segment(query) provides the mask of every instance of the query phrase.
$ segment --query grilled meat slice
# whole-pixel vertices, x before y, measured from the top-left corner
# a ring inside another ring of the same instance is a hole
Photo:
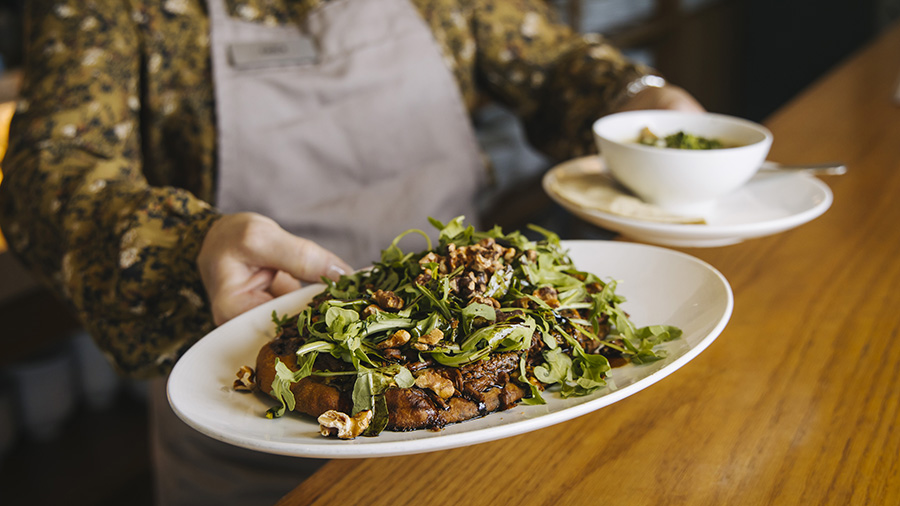
[[[422,429],[434,429],[512,407],[525,395],[525,390],[510,377],[518,367],[519,354],[510,352],[496,354],[487,359],[457,368],[433,366],[431,371],[453,382],[456,391],[452,397],[443,400],[432,391],[414,386],[410,388],[390,388],[384,393],[388,411],[388,430],[403,431]],[[292,385],[291,389],[296,401],[295,411],[316,417],[329,410],[351,413],[354,376],[335,376],[327,377],[311,375]],[[275,378],[275,359],[280,359],[290,370],[297,370],[296,351],[302,343],[302,338],[274,339],[264,345],[259,352],[256,365],[257,383],[262,391],[271,396],[271,385]],[[316,371],[338,371],[346,369],[347,365],[327,354],[318,356],[314,367]],[[415,364],[408,364],[411,369],[423,371]]]

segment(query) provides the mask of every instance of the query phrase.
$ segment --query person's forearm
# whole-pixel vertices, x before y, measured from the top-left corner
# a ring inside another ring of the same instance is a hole
[[[601,36],[593,34],[584,35],[573,32],[569,27],[556,21],[552,7],[540,0],[480,0],[492,8],[477,9],[475,27],[485,26],[491,29],[475,29],[478,52],[478,72],[486,93],[507,106],[522,118],[531,143],[552,158],[565,159],[595,150],[590,128],[593,121],[620,106],[626,99],[628,84],[654,71],[630,60]]]
[[[111,161],[100,161],[82,152],[64,152],[54,156],[38,152],[13,153],[4,165],[6,172],[0,191],[0,224],[12,250],[32,272],[69,303],[78,317],[122,373],[132,376],[148,376],[165,372],[188,344],[193,342],[213,327],[202,284],[194,263],[204,236],[216,216],[215,211],[185,192],[172,189],[157,189],[93,176],[107,169]]]

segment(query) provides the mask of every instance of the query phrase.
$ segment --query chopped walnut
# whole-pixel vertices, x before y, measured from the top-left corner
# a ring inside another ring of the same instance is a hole
[[[420,351],[427,351],[442,340],[444,336],[443,332],[439,329],[435,328],[428,333],[418,338],[416,343],[412,344],[414,348]]]
[[[482,295],[487,287],[487,275],[483,272],[469,271],[465,271],[465,274],[456,277],[450,280],[450,287],[452,291],[462,298],[468,299],[476,295]]]
[[[418,338],[418,342],[430,345],[434,345],[441,341],[444,336],[443,332],[440,329],[436,328],[430,331],[429,333]]]
[[[433,252],[429,252],[421,258],[418,262],[421,266],[427,263],[433,263],[440,264],[441,259],[438,255]]]
[[[504,261],[509,262],[515,257],[516,251],[511,248],[505,248],[491,238],[485,238],[476,244],[458,248],[452,244],[448,245],[448,253],[446,258],[447,270],[452,271],[462,265],[468,270],[490,274],[504,268]]]
[[[362,313],[363,318],[367,318],[375,314],[383,311],[379,306],[374,304],[371,304],[365,308]]]
[[[386,348],[382,350],[383,359],[399,362],[404,360],[405,356],[401,350],[397,348]]]
[[[425,369],[416,378],[415,386],[424,389],[429,389],[433,391],[442,399],[447,399],[453,396],[455,392],[453,382],[430,369]]]
[[[560,303],[558,299],[558,292],[554,288],[549,286],[545,286],[538,289],[534,290],[532,294],[546,303],[550,308],[556,308],[560,306]]]
[[[461,275],[451,279],[450,284],[451,290],[460,295],[473,293],[476,288],[476,282],[473,274],[470,272],[465,275]]]
[[[452,243],[447,245],[446,268],[448,273],[454,270],[459,266],[465,264],[465,255],[463,249],[457,249],[456,245]]]
[[[403,300],[393,292],[388,290],[387,291],[378,289],[373,295],[373,298],[378,305],[383,309],[390,311],[395,311],[403,308]]]
[[[361,411],[352,417],[342,412],[334,410],[329,410],[318,417],[317,421],[320,425],[320,432],[324,437],[335,435],[341,439],[353,439],[362,434],[369,425],[373,417],[373,412],[370,410]]]
[[[378,349],[397,348],[407,343],[412,338],[408,331],[404,329],[400,329],[392,334],[389,338],[377,344]]]
[[[476,303],[482,304],[493,307],[496,309],[500,309],[501,305],[497,300],[492,297],[488,297],[481,295],[475,295],[469,300],[469,304]]]
[[[598,282],[594,282],[586,285],[586,290],[587,288],[588,293],[592,294],[601,292],[603,290],[604,286],[604,285]]]
[[[250,366],[242,366],[236,375],[238,379],[234,380],[233,388],[235,391],[246,392],[252,391],[255,386],[255,372]]]
[[[502,247],[498,245],[490,238],[486,238],[477,244],[470,247],[471,259],[471,266],[473,270],[485,272],[493,272],[498,269],[502,268],[502,264],[497,260],[501,253]]]
[[[473,258],[473,264],[472,266],[473,270],[483,272],[493,272],[494,268],[494,263],[492,259],[488,257],[481,255],[475,255]]]

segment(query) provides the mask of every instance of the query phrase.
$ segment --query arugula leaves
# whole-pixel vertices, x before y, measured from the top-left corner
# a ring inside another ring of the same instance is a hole
[[[375,435],[386,426],[388,416],[384,393],[389,387],[410,388],[416,379],[406,367],[387,359],[378,345],[402,329],[411,335],[410,345],[438,328],[444,336],[438,344],[416,347],[420,361],[429,358],[443,366],[460,367],[502,352],[519,353],[519,367],[511,376],[526,388],[525,404],[545,403],[541,391],[555,385],[563,397],[586,395],[605,386],[610,364],[604,353],[586,353],[586,348],[624,357],[637,365],[664,357],[658,345],[681,336],[681,330],[665,324],[636,328],[620,306],[625,299],[616,293],[616,280],[602,281],[597,275],[576,269],[556,234],[538,227],[529,227],[545,237],[533,242],[519,232],[505,233],[498,227],[481,232],[463,224],[463,216],[445,223],[428,218],[439,231],[435,249],[426,233],[413,229],[398,236],[370,269],[341,277],[339,281],[323,280],[327,288],[296,317],[297,330],[307,341],[297,352],[299,369],[294,373],[283,363],[276,361],[276,378],[270,388],[281,405],[266,414],[274,418],[295,407],[290,385],[310,375],[355,376],[352,392],[353,414],[371,409],[375,416],[366,435]],[[502,261],[490,271],[483,270],[481,298],[467,299],[455,285],[465,269],[440,262],[453,252],[476,245],[495,243],[503,247]],[[369,311],[375,290],[390,291],[404,301],[401,309]],[[429,249],[418,253],[404,252],[398,245],[403,236],[416,233],[425,236]],[[329,354],[347,364],[345,371],[313,371],[313,366],[319,354]],[[272,319],[279,331],[293,320],[273,313]],[[490,297],[500,308],[484,302]]]

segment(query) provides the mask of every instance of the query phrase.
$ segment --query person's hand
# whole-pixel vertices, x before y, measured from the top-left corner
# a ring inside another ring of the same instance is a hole
[[[219,325],[248,310],[278,296],[300,288],[302,282],[319,282],[323,276],[336,280],[343,274],[351,271],[350,267],[336,255],[313,242],[290,234],[269,218],[253,213],[240,213],[223,216],[212,225],[203,242],[197,260],[198,269],[209,298],[215,323]]]
[[[667,83],[664,87],[648,87],[627,100],[613,112],[621,112],[635,110],[642,110],[659,109],[676,110],[690,112],[705,112],[704,108],[695,98],[682,88]]]

